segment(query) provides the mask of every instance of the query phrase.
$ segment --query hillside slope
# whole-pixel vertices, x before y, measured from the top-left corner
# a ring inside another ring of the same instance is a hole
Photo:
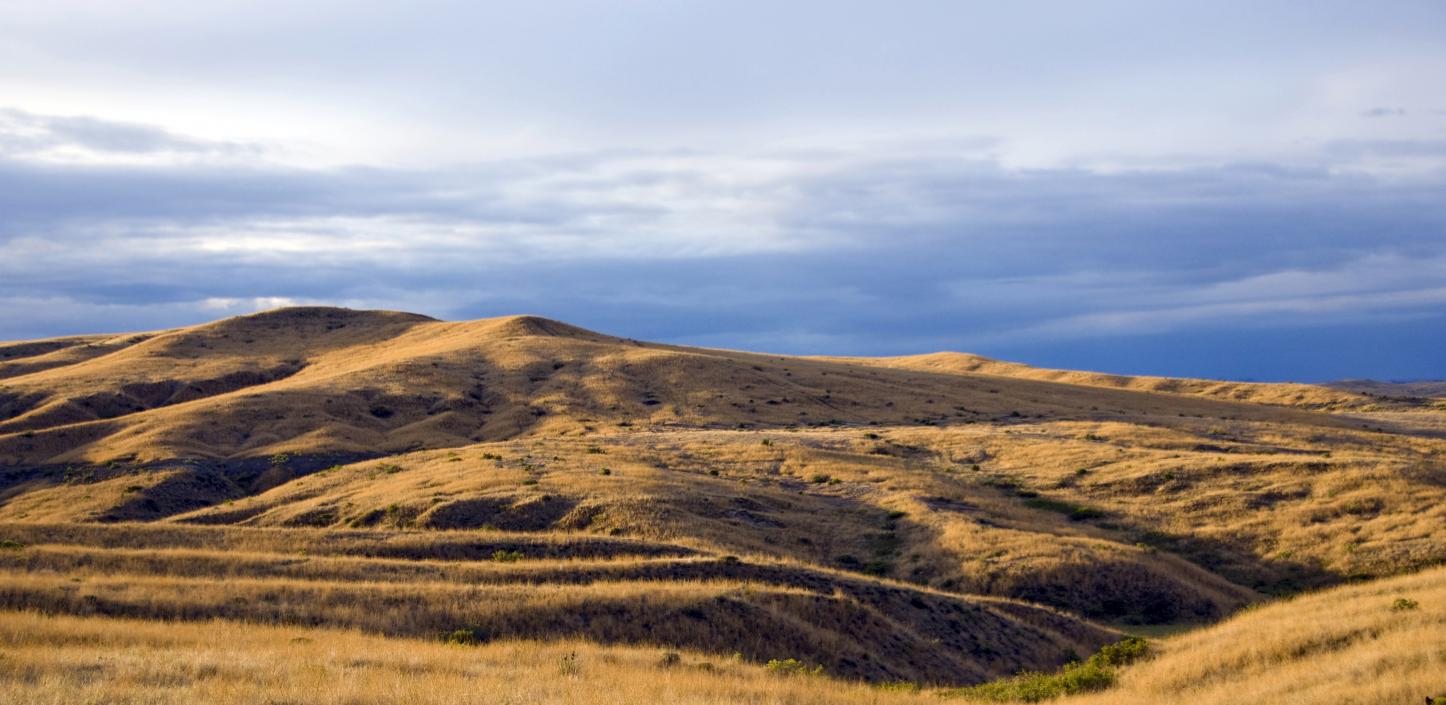
[[[650,702],[719,705],[726,703],[822,703],[892,705],[972,702],[929,688],[873,687],[832,677],[753,665],[719,654],[565,640],[547,643],[507,640],[463,646],[373,636],[329,628],[247,625],[224,621],[190,624],[101,617],[44,616],[33,613],[0,612],[0,690],[20,702],[86,702],[211,703],[225,705],[260,702],[442,705],[477,692],[508,703]],[[1221,624],[1153,642],[1154,658],[1124,668],[1118,683],[1096,694],[1051,700],[1060,705],[1126,705],[1168,703],[1203,705],[1373,705],[1421,702],[1446,691],[1446,567],[1414,575],[1327,591],[1256,609]]]
[[[78,338],[10,348],[12,356],[0,382],[0,463],[35,465],[198,458],[256,458],[285,450],[300,454],[357,453],[377,455],[534,434],[581,433],[599,425],[680,426],[710,428],[809,426],[827,424],[911,424],[1007,421],[1014,418],[1094,419],[1178,416],[1255,420],[1333,427],[1367,424],[1283,407],[972,372],[954,367],[787,357],[649,344],[604,336],[553,321],[524,316],[451,323],[408,314],[303,307],[256,314],[191,328],[109,339]]]
[[[1446,696],[1446,568],[1437,568],[1412,575],[1343,587],[1266,606],[1211,627],[1163,641],[1158,658],[1127,668],[1118,687],[1094,696],[1058,700],[1061,705],[1138,705],[1174,702],[1196,705],[1378,705],[1386,703],[1422,703],[1427,696]]]
[[[1042,371],[958,354],[897,358],[803,358],[643,343],[526,315],[453,323],[405,313],[289,308],[171,331],[0,345],[0,538],[13,548],[0,554],[0,606],[64,613],[331,625],[411,638],[469,629],[498,638],[572,639],[740,654],[746,660],[797,657],[852,678],[960,684],[1056,665],[1140,624],[1185,626],[1213,622],[1274,596],[1416,570],[1446,561],[1446,441],[1434,432],[1442,410],[1302,385],[1242,385]]]

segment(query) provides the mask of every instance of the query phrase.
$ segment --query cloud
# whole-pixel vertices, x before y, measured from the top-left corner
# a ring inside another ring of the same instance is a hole
[[[154,126],[100,119],[88,116],[61,116],[36,114],[13,108],[0,108],[0,158],[58,161],[111,161],[153,159],[160,157],[257,156],[264,150],[257,145],[189,138]]]
[[[993,159],[978,138],[921,149],[881,142],[866,149],[595,151],[420,169],[283,167],[257,157],[241,162],[95,163],[0,157],[0,338],[172,326],[293,302],[411,310],[450,319],[531,311],[633,337],[805,353],[895,354],[948,348],[1029,357],[1095,340],[1337,325],[1426,316],[1441,308],[1446,287],[1446,151],[1431,143],[1331,143],[1301,163],[1256,162],[1134,168],[1013,168]],[[1394,150],[1430,167],[1383,176],[1349,167],[1358,159]]]
[[[1404,116],[1408,113],[1404,108],[1375,107],[1361,112],[1361,117],[1372,118],[1393,117]]]

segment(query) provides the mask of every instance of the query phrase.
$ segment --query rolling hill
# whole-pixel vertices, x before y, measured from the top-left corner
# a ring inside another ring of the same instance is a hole
[[[1446,559],[1446,411],[1427,398],[1392,398],[1327,387],[1132,377],[1039,369],[957,353],[891,358],[796,357],[676,346],[619,338],[528,315],[451,323],[406,313],[296,307],[176,330],[0,344],[0,542],[0,608],[166,622],[210,620],[359,630],[393,639],[571,643],[732,655],[745,662],[796,659],[841,678],[957,686],[1060,665],[1143,625],[1173,629],[1212,623],[1274,597],[1423,570]]]

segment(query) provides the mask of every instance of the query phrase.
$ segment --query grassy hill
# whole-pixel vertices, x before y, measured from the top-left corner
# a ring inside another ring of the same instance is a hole
[[[172,623],[99,616],[45,616],[32,612],[0,612],[0,685],[19,702],[213,703],[220,705],[261,702],[441,705],[484,693],[489,701],[525,704],[542,703],[649,702],[706,705],[736,702],[878,704],[978,702],[960,691],[842,680],[781,659],[765,666],[714,653],[599,644],[577,640],[471,642],[390,638],[331,628],[255,626],[229,621]],[[1052,700],[1060,705],[1088,705],[1183,702],[1205,705],[1370,705],[1417,702],[1446,690],[1446,568],[1372,583],[1338,588],[1249,611],[1223,623],[1152,643],[1153,657],[1118,670],[1095,692]]]
[[[1428,399],[1383,397],[1326,387],[1130,377],[1038,369],[956,353],[897,358],[794,357],[645,343],[527,316],[450,323],[404,313],[301,307],[168,331],[0,344],[0,542],[0,608],[176,623],[217,620],[262,651],[260,633],[234,623],[350,629],[391,638],[519,643],[551,660],[555,643],[589,642],[588,653],[626,660],[671,649],[723,669],[740,679],[759,664],[793,658],[846,679],[966,686],[1026,670],[1049,670],[1144,624],[1171,630],[1213,623],[1275,596],[1417,571],[1446,560],[1446,410]]]

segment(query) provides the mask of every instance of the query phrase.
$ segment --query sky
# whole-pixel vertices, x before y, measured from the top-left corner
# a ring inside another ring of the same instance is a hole
[[[576,1],[488,2],[0,0],[0,340],[181,326],[288,304],[407,310],[452,320],[531,312],[628,338],[798,354],[891,355],[956,350],[1053,367],[1251,380],[1446,379],[1446,2],[930,2]]]

